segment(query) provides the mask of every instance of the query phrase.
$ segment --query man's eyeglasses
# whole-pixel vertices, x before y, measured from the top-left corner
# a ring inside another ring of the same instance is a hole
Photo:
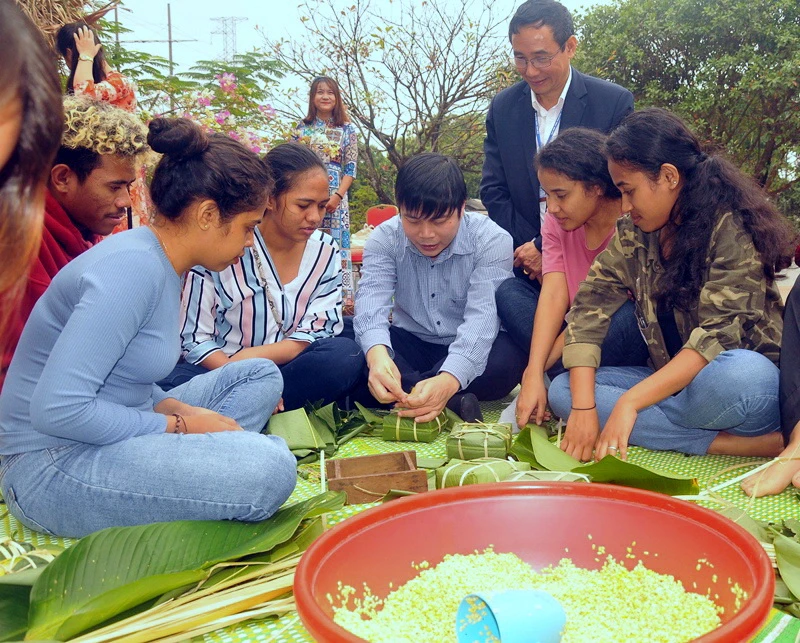
[[[527,58],[519,54],[512,55],[510,58],[512,62],[518,70],[525,70],[529,64],[538,69],[546,68],[551,66],[552,60],[562,52],[564,51],[563,45],[555,54],[548,56],[536,56],[530,59]]]

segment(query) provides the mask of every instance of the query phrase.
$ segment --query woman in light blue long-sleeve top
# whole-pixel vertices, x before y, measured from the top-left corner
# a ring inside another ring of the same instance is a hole
[[[268,165],[240,144],[222,135],[207,135],[186,119],[157,119],[151,123],[148,141],[153,149],[164,154],[154,174],[151,190],[159,215],[154,227],[136,229],[108,238],[63,268],[35,307],[24,330],[0,397],[0,489],[12,515],[30,528],[63,536],[81,536],[104,527],[180,519],[231,519],[251,521],[267,519],[288,498],[296,481],[295,460],[282,439],[260,434],[280,398],[283,383],[277,367],[267,359],[250,359],[225,365],[165,394],[154,383],[169,373],[180,354],[181,276],[196,264],[218,271],[238,261],[253,240],[253,231],[262,218],[273,183]]]

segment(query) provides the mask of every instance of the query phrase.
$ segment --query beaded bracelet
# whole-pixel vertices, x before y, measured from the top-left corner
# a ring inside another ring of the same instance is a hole
[[[174,412],[173,416],[175,417],[176,421],[175,429],[174,433],[184,434],[188,433],[188,427],[186,422],[183,416]]]

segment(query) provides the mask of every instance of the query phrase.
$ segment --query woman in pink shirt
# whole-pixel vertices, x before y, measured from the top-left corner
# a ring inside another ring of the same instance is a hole
[[[562,133],[538,153],[535,160],[539,181],[547,195],[547,211],[542,229],[543,247],[543,273],[541,293],[536,307],[528,366],[523,374],[521,391],[516,402],[516,422],[522,428],[531,418],[539,425],[545,418],[547,399],[545,372],[552,376],[563,371],[560,360],[564,344],[564,319],[581,284],[595,261],[602,261],[602,252],[615,232],[617,221],[622,214],[620,193],[611,179],[603,153],[604,135],[596,131],[583,128],[570,128]],[[602,365],[646,365],[648,353],[638,328],[632,302],[628,302],[614,314],[608,335],[602,347]]]

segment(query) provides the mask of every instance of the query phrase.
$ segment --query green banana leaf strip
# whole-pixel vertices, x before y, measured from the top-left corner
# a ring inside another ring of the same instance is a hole
[[[518,434],[510,451],[517,459],[528,463],[534,468],[539,470],[562,471],[569,471],[580,465],[579,461],[564,452],[547,438],[546,430],[542,427],[535,425],[527,425]]]
[[[436,469],[443,466],[447,463],[447,458],[427,457],[417,455],[417,469]]]
[[[24,585],[30,587],[32,587],[38,578],[43,572],[46,566],[42,566],[37,568],[29,568],[22,571],[0,576],[0,585]]]
[[[359,415],[354,415],[354,416],[346,420],[338,430],[337,433],[337,441],[340,446],[350,440],[364,433],[372,427]]]
[[[716,511],[739,525],[761,542],[766,543],[773,543],[774,534],[768,528],[768,523],[755,520],[748,515],[741,509],[737,507],[725,507]]]
[[[360,412],[366,422],[371,425],[382,426],[383,422],[383,417],[367,408],[357,402],[355,402],[356,407]]]
[[[23,585],[9,585],[0,585],[0,641],[10,641],[21,640],[25,634],[28,626],[28,618],[30,587]]]
[[[572,468],[572,473],[583,473],[590,476],[593,482],[610,483],[653,491],[671,495],[695,495],[699,493],[699,486],[695,478],[682,476],[631,463],[612,456],[606,456],[600,461]]]
[[[518,435],[510,451],[514,456],[538,469],[556,471],[569,471],[586,474],[595,482],[619,484],[664,493],[670,495],[694,495],[700,492],[696,479],[682,476],[635,464],[608,455],[597,463],[583,464],[562,451],[558,446],[549,441],[543,428],[528,425]]]
[[[419,493],[405,490],[396,490],[392,489],[387,492],[383,497],[377,501],[381,503],[385,503],[399,498],[415,495]]]
[[[794,519],[784,519],[784,528],[792,533],[795,538],[800,538],[800,520]]]
[[[281,509],[269,520],[257,523],[245,523],[229,521],[179,521],[131,527],[109,528],[85,537],[47,566],[32,588],[27,639],[67,640],[119,614],[176,588],[204,579],[214,564],[268,551],[292,538],[302,520],[341,508],[345,500],[345,493],[327,492],[310,499]]]
[[[774,541],[775,552],[778,570],[783,581],[794,596],[800,597],[800,542],[781,534],[776,534]]]
[[[774,603],[781,606],[790,605],[797,602],[799,600],[792,593],[784,581],[778,576],[775,580],[775,584]]]
[[[312,408],[312,410],[308,413],[315,416],[324,422],[330,431],[335,433],[342,423],[342,417],[335,403],[331,403],[321,408]]]

